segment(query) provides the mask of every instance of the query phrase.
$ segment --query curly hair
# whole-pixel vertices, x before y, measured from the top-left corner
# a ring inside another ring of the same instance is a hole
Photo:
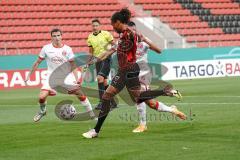
[[[117,22],[118,19],[121,23],[127,24],[130,20],[131,16],[131,13],[129,9],[128,8],[124,8],[122,9],[118,12],[116,12],[112,15],[111,20],[112,24],[113,23]]]

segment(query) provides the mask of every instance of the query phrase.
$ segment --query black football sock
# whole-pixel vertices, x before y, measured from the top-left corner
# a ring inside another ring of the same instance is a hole
[[[139,101],[138,100],[139,103],[143,102],[147,100],[153,99],[159,96],[165,95],[165,92],[162,90],[148,90],[150,91],[145,91],[140,94]]]
[[[98,120],[96,125],[95,128],[94,128],[97,133],[99,133],[100,130],[108,114],[110,110],[110,101],[108,100],[103,100],[103,106],[100,113],[99,114]]]
[[[102,96],[104,93],[105,92],[105,88],[104,83],[98,83],[99,94],[99,98],[101,102],[102,100]]]

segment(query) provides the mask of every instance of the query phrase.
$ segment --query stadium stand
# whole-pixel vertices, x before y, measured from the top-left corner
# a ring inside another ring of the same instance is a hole
[[[174,29],[182,36],[186,37],[186,41],[192,43],[196,43],[198,47],[221,46],[233,46],[240,45],[240,9],[239,0],[232,1],[232,0],[173,0],[134,0],[135,4],[142,5],[144,10],[148,10],[152,11],[152,16],[159,17],[161,21],[169,25],[173,29]]]
[[[110,22],[110,18],[113,12],[125,6],[116,0],[67,0],[69,1],[61,0],[50,0],[52,1],[44,0],[2,0],[0,3],[0,55],[25,54],[38,54],[43,45],[49,43],[50,36],[49,31],[54,28],[59,27],[64,33],[64,42],[72,47],[75,52],[79,52],[88,51],[86,41],[88,34],[92,31],[91,20],[96,17],[100,19],[104,30],[113,31]]]
[[[157,17],[162,22],[169,25],[171,29],[175,30],[180,35],[185,38],[186,42],[195,44],[199,47],[220,46],[233,46],[240,45],[240,0],[151,0],[134,0],[134,4],[129,0],[67,0],[69,1],[61,0],[0,0],[0,55],[11,54],[38,54],[43,44],[49,43],[49,31],[53,28],[58,27],[64,31],[64,41],[73,47],[74,52],[88,51],[86,40],[88,35],[91,31],[91,27],[90,23],[93,18],[100,17],[104,30],[113,31],[110,22],[110,17],[112,13],[127,5],[142,6],[144,11],[151,11],[151,16]]]

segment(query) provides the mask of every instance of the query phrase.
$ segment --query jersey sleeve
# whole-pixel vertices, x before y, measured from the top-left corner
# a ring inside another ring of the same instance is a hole
[[[45,45],[41,50],[39,54],[39,58],[44,59],[46,58]]]
[[[105,33],[105,37],[108,42],[109,42],[113,41],[113,37],[111,33],[107,31]]]
[[[92,47],[91,38],[91,36],[89,34],[87,41],[87,43],[88,47]]]
[[[74,55],[74,54],[71,47],[69,47],[67,55],[67,59],[70,61],[73,61],[75,56]]]

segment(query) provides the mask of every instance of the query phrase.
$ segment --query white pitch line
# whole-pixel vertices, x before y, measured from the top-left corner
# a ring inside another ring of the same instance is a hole
[[[212,96],[214,95],[208,96],[184,96],[183,94],[183,99],[184,97],[188,97],[201,98],[201,97],[204,98],[240,98],[240,96]]]
[[[214,103],[204,103],[200,102],[198,103],[176,103],[174,104],[185,105],[228,105],[226,104],[235,105],[240,105],[240,103],[218,103],[220,102]]]

